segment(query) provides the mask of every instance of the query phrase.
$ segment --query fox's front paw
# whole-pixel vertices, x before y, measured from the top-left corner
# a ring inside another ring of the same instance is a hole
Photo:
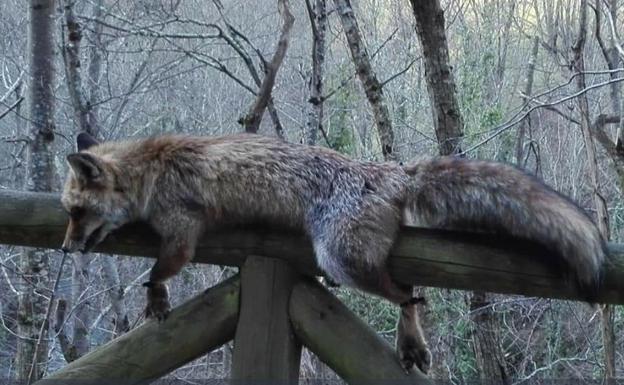
[[[429,372],[431,365],[432,355],[429,349],[421,344],[417,339],[411,336],[404,336],[397,346],[398,353],[401,365],[406,372],[410,373],[415,365],[419,370],[425,374]]]
[[[145,312],[147,318],[155,318],[160,322],[165,321],[169,314],[171,309],[167,286],[162,283],[147,282],[142,285],[148,288],[147,295],[147,306]]]

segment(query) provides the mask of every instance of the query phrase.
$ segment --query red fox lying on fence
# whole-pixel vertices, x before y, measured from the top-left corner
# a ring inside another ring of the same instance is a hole
[[[85,133],[77,138],[78,152],[67,156],[71,170],[62,195],[62,202],[71,217],[62,249],[68,252],[88,251],[105,238],[110,231],[132,221],[147,221],[162,237],[160,252],[147,284],[147,315],[163,320],[170,309],[165,280],[174,275],[192,258],[198,239],[205,230],[225,221],[244,223],[257,220],[303,229],[312,241],[318,265],[331,280],[379,295],[400,306],[402,310],[398,326],[397,347],[402,365],[409,371],[415,365],[424,372],[428,370],[431,357],[419,325],[411,288],[394,282],[387,271],[386,260],[400,225],[407,218],[427,227],[489,231],[537,241],[550,247],[575,276],[580,287],[589,291],[597,287],[605,254],[605,243],[589,217],[571,201],[514,167],[497,163],[448,157],[427,159],[405,165],[355,161],[329,149],[288,143],[264,136],[244,134],[219,137],[169,136],[100,144]]]

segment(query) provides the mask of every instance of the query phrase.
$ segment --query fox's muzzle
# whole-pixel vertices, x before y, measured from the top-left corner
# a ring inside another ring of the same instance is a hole
[[[75,252],[79,250],[81,246],[80,238],[82,238],[82,235],[76,233],[76,227],[73,220],[70,220],[67,228],[65,238],[62,245],[61,250],[67,253],[71,253]]]
[[[84,252],[88,252],[105,238],[106,234],[103,224],[87,233],[81,227],[76,225],[74,221],[70,220],[61,250],[64,252],[71,253],[78,251]]]
[[[63,252],[68,253],[72,253],[76,251],[77,251],[77,247],[74,246],[71,242],[69,243],[65,241],[62,246],[61,249]]]

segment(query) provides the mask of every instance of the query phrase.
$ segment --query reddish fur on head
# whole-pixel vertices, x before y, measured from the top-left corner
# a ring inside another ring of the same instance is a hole
[[[64,187],[61,201],[69,215],[70,219],[62,249],[67,252],[88,251],[104,239],[108,233],[129,221],[130,204],[126,196],[120,192],[114,166],[109,162],[88,151],[98,143],[87,134],[80,134],[77,141],[79,152],[68,155],[67,160],[70,166],[70,171]]]

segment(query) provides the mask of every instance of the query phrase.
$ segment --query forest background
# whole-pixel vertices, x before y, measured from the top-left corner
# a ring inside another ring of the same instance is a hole
[[[74,0],[2,0],[0,10],[0,188],[58,192],[67,168],[64,159],[79,131],[88,131],[103,140],[171,133],[218,135],[246,130],[283,137],[287,141],[327,146],[357,159],[406,161],[422,155],[452,154],[514,163],[574,200],[596,219],[602,232],[613,241],[622,241],[624,174],[622,91],[624,50],[620,43],[623,1],[611,0],[425,0],[290,0],[232,1],[164,0],[151,1]],[[422,312],[434,359],[432,377],[454,383],[477,379],[497,379],[507,384],[556,378],[610,378],[622,376],[624,339],[613,331],[622,329],[624,317],[621,307],[593,307],[576,302],[428,288],[422,290],[428,301]],[[52,313],[46,311],[61,259],[60,252],[0,246],[0,378],[39,378],[141,323],[145,294],[141,285],[152,264],[147,260],[106,255],[73,256],[62,273]],[[397,313],[389,303],[353,290],[335,289],[341,299],[386,339],[393,340]],[[232,273],[219,266],[190,265],[171,282],[175,305]],[[228,377],[231,361],[230,344],[169,374],[173,378],[190,380]],[[304,351],[301,375],[306,379],[336,379],[335,374],[308,351]],[[49,317],[49,326],[41,335],[41,326]]]

